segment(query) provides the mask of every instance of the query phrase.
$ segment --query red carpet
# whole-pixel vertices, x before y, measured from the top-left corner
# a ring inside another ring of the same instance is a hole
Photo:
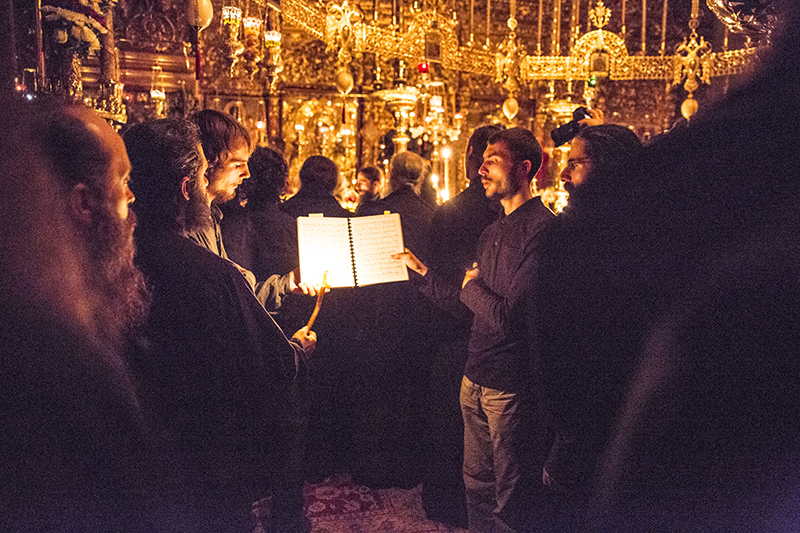
[[[319,484],[306,485],[304,495],[306,515],[311,520],[313,533],[370,533],[375,532],[398,533],[425,533],[430,532],[465,533],[465,530],[455,529],[426,519],[421,502],[421,487],[408,490],[398,489],[372,489],[354,484],[347,475],[332,477]]]

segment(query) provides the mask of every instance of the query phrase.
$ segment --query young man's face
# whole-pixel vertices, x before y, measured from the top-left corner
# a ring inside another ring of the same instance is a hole
[[[209,183],[208,190],[210,200],[219,203],[227,202],[235,197],[236,190],[243,180],[250,177],[249,169],[247,163],[250,156],[250,151],[249,146],[243,141],[233,150],[222,156],[223,164],[210,168],[207,175]]]
[[[561,179],[564,184],[564,188],[571,194],[575,189],[584,183],[591,170],[591,161],[586,155],[586,146],[584,141],[579,138],[575,138],[571,144],[570,153],[567,165],[561,174]]]
[[[499,200],[513,197],[519,191],[519,183],[514,174],[515,170],[512,154],[503,141],[488,145],[483,155],[483,163],[479,170],[486,197]]]

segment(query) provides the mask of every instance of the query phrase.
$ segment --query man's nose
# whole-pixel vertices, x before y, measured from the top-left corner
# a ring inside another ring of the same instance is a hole
[[[562,181],[569,181],[571,177],[569,171],[568,167],[565,167],[562,171],[560,175],[561,182]]]
[[[249,165],[247,164],[245,164],[244,171],[244,175],[243,179],[248,179],[251,175],[249,169]]]

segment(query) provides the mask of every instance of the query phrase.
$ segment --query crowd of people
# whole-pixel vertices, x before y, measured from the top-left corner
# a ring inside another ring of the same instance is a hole
[[[800,259],[797,187],[800,74],[800,14],[789,3],[783,27],[756,73],[690,122],[643,145],[632,131],[593,114],[577,131],[561,178],[570,194],[569,206],[556,217],[530,190],[542,160],[542,146],[528,129],[485,126],[474,129],[465,154],[469,187],[439,207],[420,193],[430,168],[420,156],[406,151],[393,156],[385,179],[377,168],[358,172],[359,207],[353,215],[333,195],[340,174],[332,160],[316,155],[302,163],[299,193],[282,202],[288,167],[280,153],[252,145],[247,129],[225,113],[205,109],[189,119],[170,118],[130,126],[121,135],[84,106],[42,97],[31,103],[4,99],[0,122],[0,172],[5,197],[0,216],[0,289],[4,301],[0,339],[0,524],[5,531],[250,531],[254,528],[253,503],[262,502],[264,531],[304,532],[302,485],[342,471],[369,487],[421,487],[427,517],[475,532],[576,531],[794,530],[800,528],[800,395]],[[410,281],[331,290],[312,331],[305,325],[320,288],[303,282],[298,266],[296,218],[314,213],[335,217],[378,215],[399,212],[406,250],[393,256],[410,270]]]

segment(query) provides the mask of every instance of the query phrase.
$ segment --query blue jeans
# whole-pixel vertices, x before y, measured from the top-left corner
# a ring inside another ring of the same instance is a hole
[[[463,472],[467,498],[468,524],[471,533],[486,533],[516,531],[521,529],[524,522],[523,512],[528,501],[530,476],[529,453],[525,446],[531,437],[528,424],[530,407],[522,395],[482,387],[463,376],[460,395],[460,400],[464,424],[464,455]]]

